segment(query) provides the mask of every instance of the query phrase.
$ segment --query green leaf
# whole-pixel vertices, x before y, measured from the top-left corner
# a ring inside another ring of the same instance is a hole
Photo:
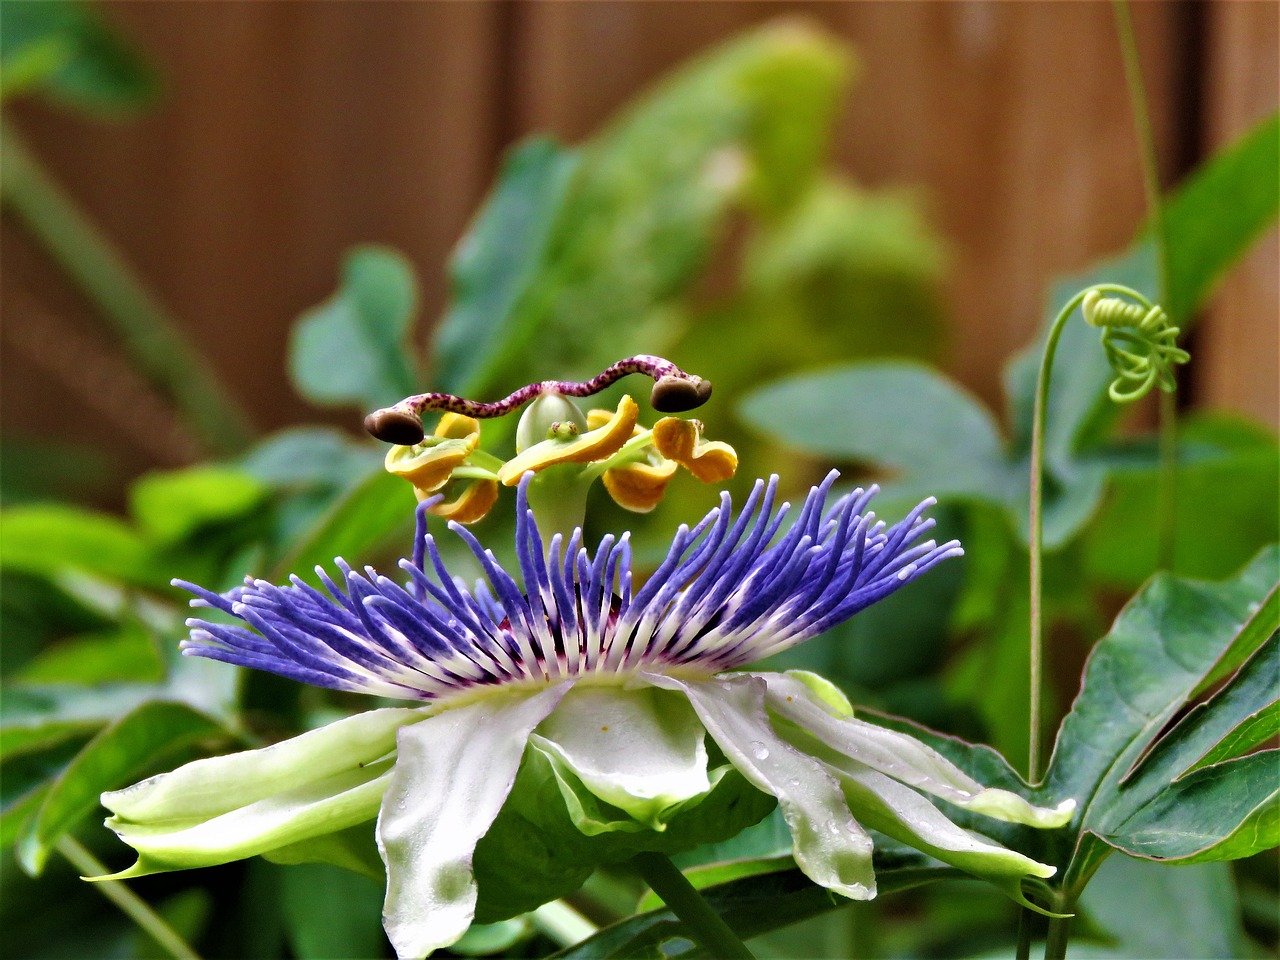
[[[1212,293],[1218,281],[1276,218],[1280,203],[1280,185],[1275,174],[1280,165],[1280,114],[1272,114],[1191,176],[1170,199],[1164,212],[1169,276],[1167,312],[1180,325],[1189,320]]]
[[[749,425],[805,452],[846,462],[875,463],[895,472],[895,494],[908,498],[917,495],[953,496],[985,502],[1005,503],[1018,480],[1005,457],[999,430],[989,412],[973,397],[953,383],[925,367],[908,363],[881,362],[846,366],[785,379],[750,393],[739,405],[738,415]]]
[[[415,503],[411,487],[400,478],[380,470],[368,476],[332,505],[274,568],[273,577],[278,578],[293,572],[310,581],[315,581],[314,569],[315,565],[330,566],[337,556],[355,564],[413,523]]]
[[[1103,837],[1107,842],[1133,855],[1181,863],[1193,863],[1237,859],[1280,846],[1280,793],[1276,773],[1280,766],[1280,751],[1270,750],[1202,768],[1168,786]]]
[[[1187,728],[1175,729],[1170,744],[1188,743],[1186,757],[1172,747],[1152,749],[1165,726],[1180,711],[1257,617],[1275,618],[1274,607],[1263,603],[1276,586],[1279,552],[1274,548],[1263,552],[1235,578],[1217,584],[1158,575],[1121,611],[1108,635],[1096,646],[1087,666],[1081,691],[1059,732],[1044,787],[1054,796],[1078,798],[1082,806],[1076,822],[1080,839],[1063,882],[1073,890],[1083,885],[1106,852],[1088,833],[1129,849],[1126,821],[1139,822],[1142,810],[1165,794],[1171,777],[1192,766],[1212,745],[1194,735],[1223,724],[1222,736],[1231,731],[1232,709],[1213,705],[1193,715]],[[1187,807],[1188,823],[1206,823],[1206,812]],[[1266,635],[1278,628],[1274,622],[1252,627]],[[1236,825],[1217,820],[1211,826],[1230,832]],[[1238,675],[1249,687],[1247,670]]]
[[[744,878],[702,890],[703,896],[741,938],[753,937],[850,904],[814,883],[796,869]],[[699,957],[694,938],[668,909],[638,914],[601,930],[598,934],[551,956],[551,960],[599,960],[603,958]],[[881,896],[957,875],[948,868],[918,866],[913,860],[902,866],[878,857],[876,864],[877,883]]]
[[[91,112],[112,114],[136,109],[154,101],[160,89],[157,75],[89,4],[59,0],[5,0],[0,5],[0,95],[4,98],[29,90],[40,91],[56,101]]]
[[[0,535],[5,547],[0,561],[6,569],[49,574],[68,568],[98,575],[114,582],[123,582],[144,586],[166,585],[169,579],[157,563],[149,545],[128,525],[113,517],[68,506],[47,504],[16,507],[0,512]]]
[[[1166,869],[1156,864],[1128,857],[1111,857],[1100,869],[1080,900],[1080,912],[1115,943],[1111,955],[1144,958],[1221,958],[1247,956],[1239,914],[1239,903],[1229,869],[1223,863]],[[1077,954],[1073,942],[1071,956]]]
[[[260,481],[242,471],[222,466],[204,465],[180,470],[147,474],[132,486],[130,492],[130,511],[140,528],[153,542],[165,546],[174,545],[188,538],[205,526],[230,521],[244,516],[262,503],[267,491]]]
[[[99,794],[122,785],[154,764],[157,757],[201,739],[217,736],[225,732],[221,724],[183,704],[152,702],[140,706],[105,728],[91,740],[54,782],[19,845],[19,858],[25,870],[38,876],[57,841],[97,807]]]
[[[384,887],[366,878],[323,864],[304,864],[283,871],[281,878],[281,904],[291,947],[299,960],[327,960],[338,957],[354,960],[358,958],[381,958],[388,947],[380,924]]]
[[[454,301],[435,332],[434,379],[440,389],[466,395],[478,393],[493,380],[496,369],[509,360],[507,342],[513,333],[521,298],[526,294],[546,253],[555,220],[580,159],[578,152],[564,149],[550,139],[534,138],[515,148],[503,163],[494,192],[481,209],[454,255],[450,268]]]
[[[412,354],[408,338],[419,295],[412,266],[404,256],[389,248],[366,246],[353,248],[344,258],[341,286],[331,299],[301,316],[294,328],[289,351],[289,373],[298,391],[313,403],[326,406],[352,405],[369,410],[394,403],[415,390],[416,377],[408,358]]]
[[[69,683],[87,685],[121,682],[159,682],[164,678],[165,666],[148,632],[139,623],[124,623],[115,629],[80,636],[54,644],[44,650],[9,678],[21,683],[33,685]]]

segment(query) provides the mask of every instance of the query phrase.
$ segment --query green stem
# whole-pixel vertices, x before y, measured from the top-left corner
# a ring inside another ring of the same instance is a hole
[[[123,883],[115,880],[99,880],[93,885],[121,909],[132,921],[173,957],[179,960],[200,960],[199,956],[154,910]],[[109,872],[107,867],[99,861],[84,847],[70,835],[65,835],[56,843],[57,850],[85,876],[101,876]]]
[[[1168,304],[1168,248],[1157,152],[1144,80],[1129,5],[1125,0],[1113,0],[1113,8],[1142,166],[1146,203],[1157,255],[1158,303]],[[1175,528],[1177,438],[1177,408],[1172,394],[1161,392],[1159,408],[1159,469],[1157,483],[1157,569],[1169,569],[1172,565]]]
[[[1177,408],[1175,394],[1161,390],[1159,394],[1159,420],[1158,424],[1159,470],[1157,485],[1157,570],[1169,570],[1173,568],[1175,547],[1177,486],[1176,481],[1177,455]]]
[[[570,905],[561,899],[543,904],[532,912],[531,918],[534,925],[538,930],[563,947],[571,946],[593,936],[600,929]]]
[[[1045,427],[1051,371],[1059,340],[1067,321],[1091,290],[1107,293],[1118,293],[1145,300],[1132,289],[1117,284],[1099,284],[1079,292],[1067,302],[1056,318],[1049,331],[1039,371],[1034,403],[1031,445],[1030,500],[1029,514],[1030,526],[1030,686],[1028,781],[1035,784],[1040,778],[1040,748],[1042,723],[1043,667],[1042,557],[1043,551],[1043,484]]]
[[[667,857],[656,853],[640,853],[631,862],[644,880],[682,922],[688,931],[711,956],[726,960],[754,960],[753,954]]]
[[[184,340],[175,321],[144,286],[118,252],[27,149],[13,127],[0,126],[0,201],[17,215],[81,291],[98,308],[144,373],[167,391],[185,417],[214,450],[225,453],[237,452],[247,444],[251,435],[245,415],[219,385],[205,362]]]
[[[1065,960],[1069,939],[1072,917],[1067,915],[1066,917],[1053,917],[1049,919],[1046,937],[1045,954],[1045,960]]]
[[[1032,911],[1024,907],[1019,910],[1017,929],[1016,960],[1029,960],[1032,937]]]

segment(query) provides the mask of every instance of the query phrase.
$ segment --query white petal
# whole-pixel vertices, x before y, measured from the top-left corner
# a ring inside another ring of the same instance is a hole
[[[703,727],[685,697],[676,693],[647,687],[632,689],[579,686],[567,694],[555,711],[540,726],[532,741],[565,763],[594,795],[656,829],[665,829],[664,813],[681,803],[710,791]]]
[[[492,693],[472,703],[448,709],[401,732],[394,774],[383,800],[377,828],[378,845],[387,869],[388,883],[383,925],[399,957],[420,958],[459,939],[473,920],[478,892],[470,863],[478,840],[488,831],[509,794],[530,733],[558,704],[571,684],[563,683],[532,694],[522,690]]]
[[[807,685],[787,674],[758,674],[769,686],[766,701],[770,710],[807,733],[835,753],[967,809],[1003,820],[1039,827],[1059,827],[1070,820],[1076,804],[1069,799],[1054,810],[1036,807],[1023,798],[1006,790],[984,787],[930,747],[908,735],[851,717],[835,715]]]
[[[838,783],[821,764],[797,750],[776,736],[764,707],[765,681],[748,675],[728,675],[708,680],[684,682],[673,677],[646,673],[640,677],[655,686],[684,692],[709,733],[735,767],[757,788],[776,796],[792,836],[796,863],[808,877],[825,887],[853,899],[871,899],[875,892],[870,837],[854,820]]]

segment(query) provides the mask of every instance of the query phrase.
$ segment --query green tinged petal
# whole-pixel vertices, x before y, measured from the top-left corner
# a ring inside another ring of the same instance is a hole
[[[812,751],[828,763],[838,767],[840,758],[848,758],[911,786],[933,794],[963,808],[1010,822],[1049,828],[1063,826],[1071,819],[1076,803],[1069,799],[1054,809],[1036,807],[1018,795],[1005,790],[985,788],[936,751],[908,735],[853,718],[833,713],[828,698],[791,675],[761,674],[768,686],[766,701],[770,711],[809,735],[826,749]]]
[[[102,802],[114,815],[105,823],[139,853],[138,863],[116,877],[130,877],[165,871],[217,864],[268,852],[350,827],[375,816],[390,774],[397,729],[425,718],[423,709],[371,710],[263,749],[196,761],[122,790],[102,794]]]
[[[591,793],[655,830],[663,830],[671,813],[686,801],[708,794],[712,786],[708,776],[704,729],[686,699],[678,694],[647,687],[631,690],[580,686],[569,693],[550,717],[540,725],[532,742],[562,762]]]
[[[475,916],[477,888],[471,865],[477,842],[489,830],[507,798],[532,731],[556,706],[571,684],[563,683],[531,694],[526,690],[498,691],[476,701],[446,710],[403,730],[398,739],[398,758],[379,814],[377,837],[388,878],[383,925],[399,957],[419,958],[462,937]]]
[[[776,797],[793,839],[795,860],[802,871],[819,885],[854,899],[871,899],[876,891],[871,859],[872,840],[854,819],[838,783],[822,765],[777,737],[764,708],[765,681],[749,675],[730,675],[703,681],[688,682],[657,674],[641,674],[643,679],[661,688],[683,692],[712,737],[730,761],[755,787]]]

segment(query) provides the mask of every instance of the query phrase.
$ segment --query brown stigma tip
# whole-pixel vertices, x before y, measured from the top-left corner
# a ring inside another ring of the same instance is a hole
[[[426,437],[420,418],[388,408],[373,412],[364,419],[364,426],[367,432],[377,439],[388,443],[409,446],[420,442]]]
[[[711,381],[693,376],[688,379],[672,376],[663,376],[655,382],[651,395],[651,404],[654,409],[663,413],[679,413],[694,409],[704,404],[710,397],[712,390]]]

